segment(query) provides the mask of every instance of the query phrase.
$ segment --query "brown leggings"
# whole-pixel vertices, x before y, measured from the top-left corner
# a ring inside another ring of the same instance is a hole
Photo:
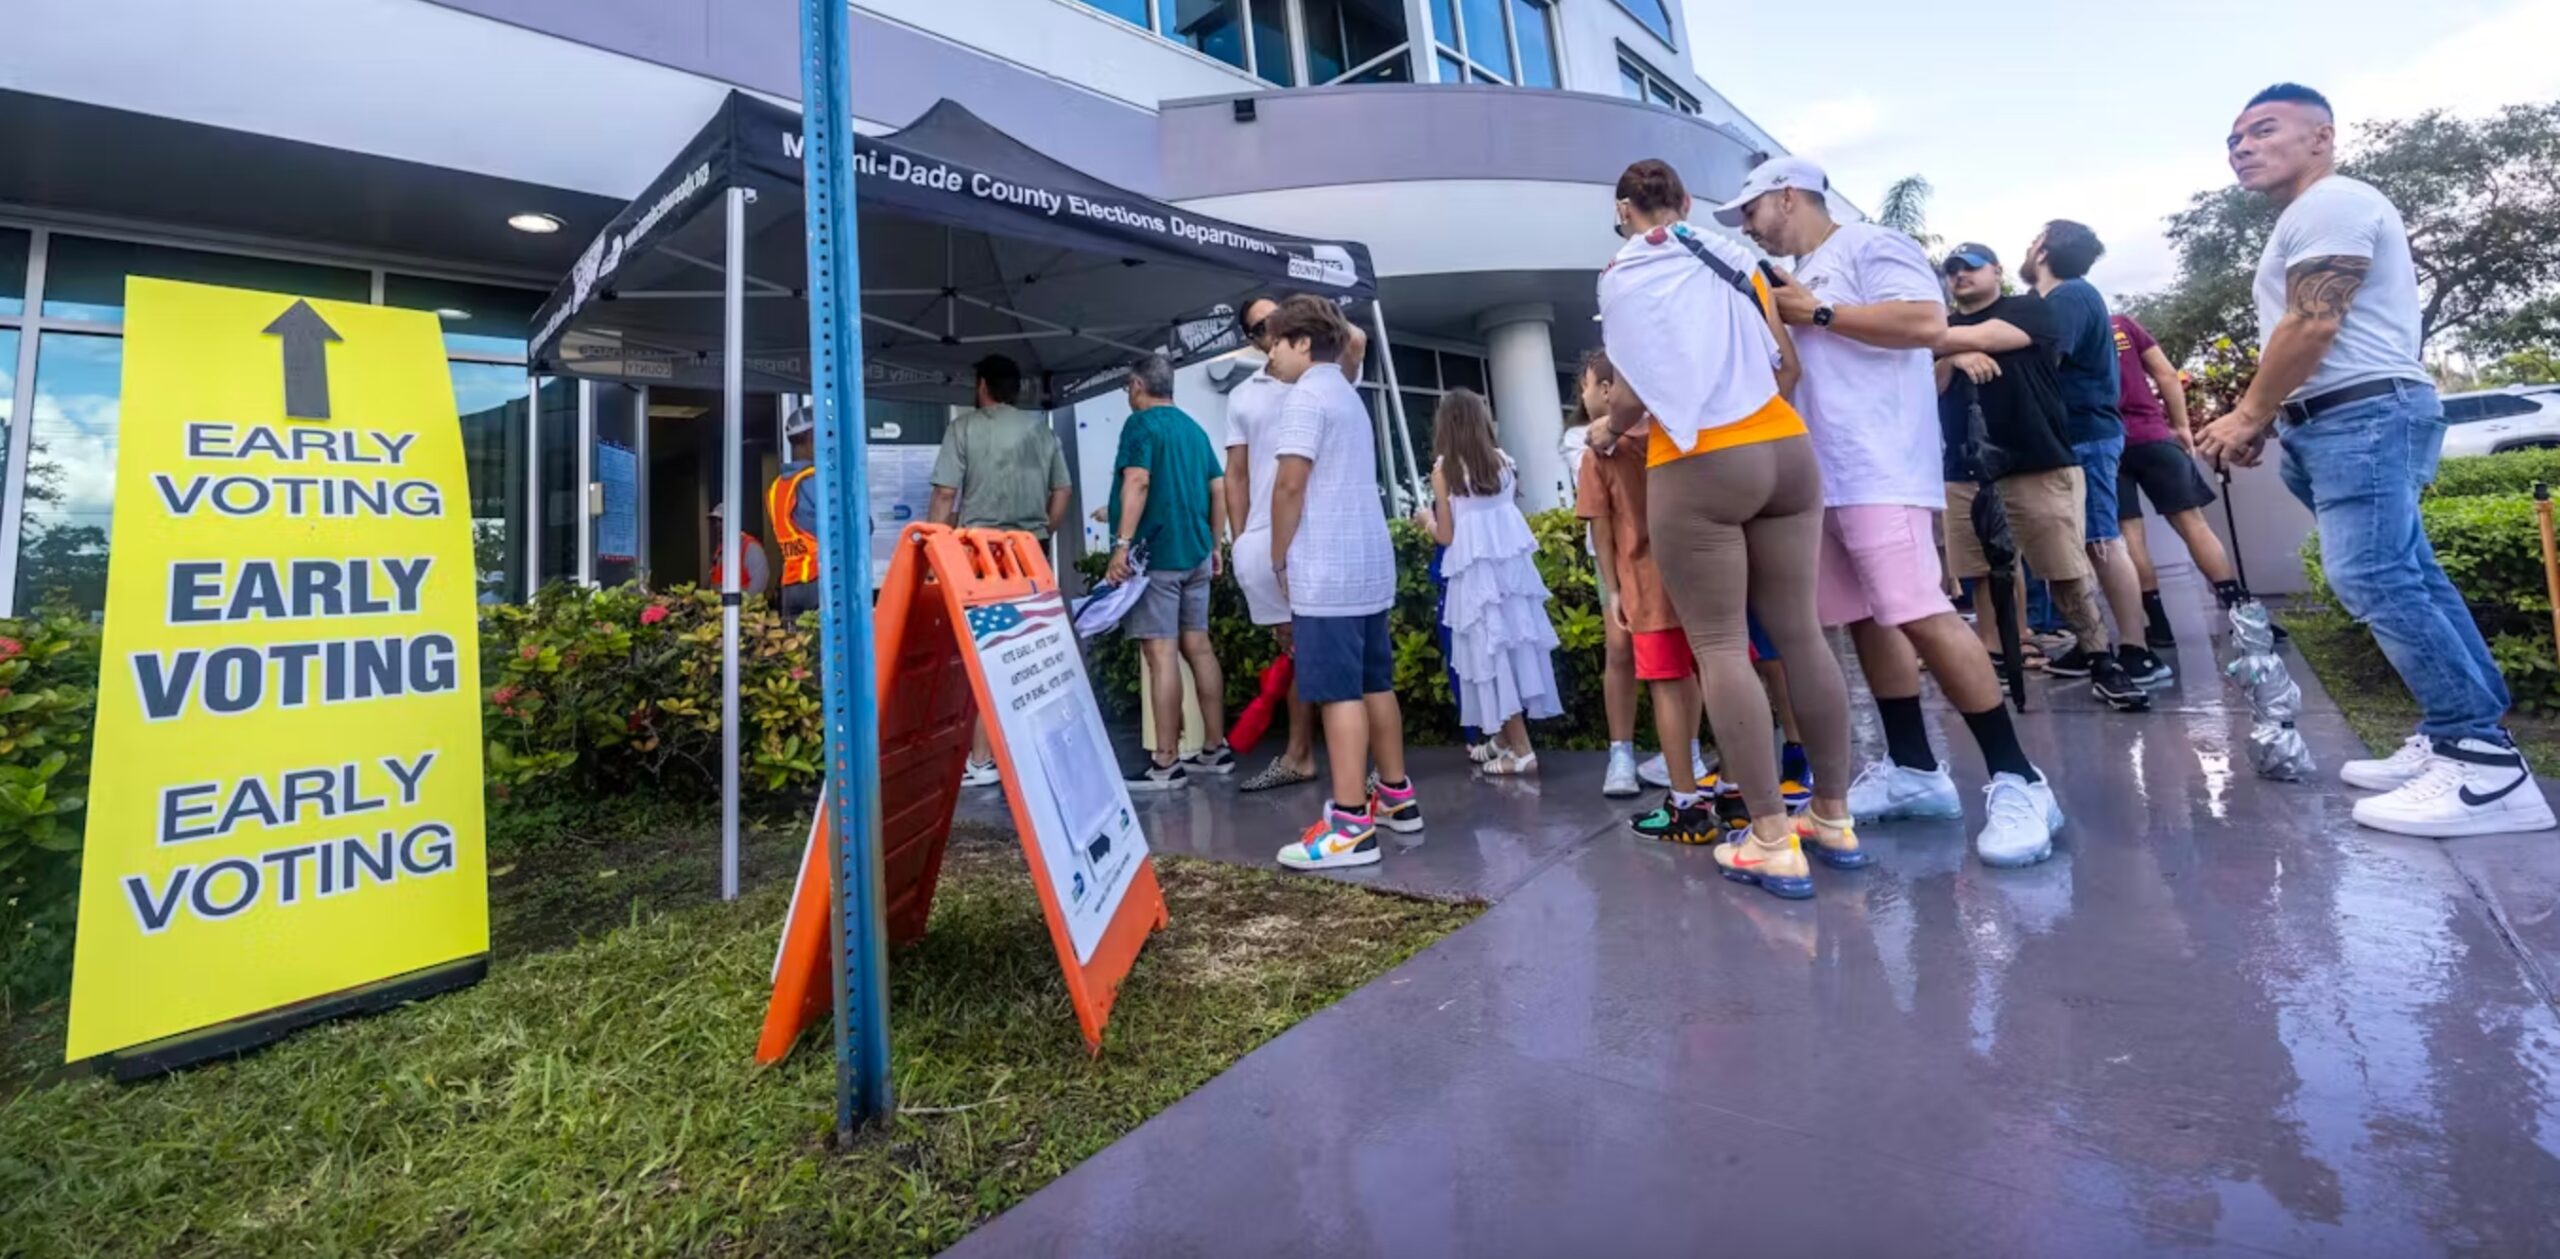
[[[1815,594],[1824,513],[1820,474],[1809,437],[1797,437],[1706,452],[1650,468],[1647,475],[1648,523],[1652,554],[1697,658],[1708,714],[1725,775],[1738,787],[1753,818],[1784,815],[1769,698],[1749,660],[1747,614],[1755,613],[1783,657],[1793,706],[1818,785],[1828,798],[1845,792],[1852,772],[1848,707],[1843,674],[1821,630]]]

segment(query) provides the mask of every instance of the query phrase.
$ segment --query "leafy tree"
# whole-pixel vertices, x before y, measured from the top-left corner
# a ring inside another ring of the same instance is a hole
[[[2560,353],[2549,347],[2513,351],[2481,366],[2478,373],[2477,386],[2486,388],[2560,383]]]
[[[1925,177],[1914,174],[1900,178],[1887,188],[1874,221],[1879,225],[1901,233],[1912,239],[1935,259],[1942,239],[1929,231],[1927,225],[1927,204],[1935,189]]]
[[[2339,169],[2380,189],[2399,209],[2407,226],[2420,286],[2423,337],[2430,343],[2445,333],[2476,354],[2537,306],[2548,312],[2538,327],[2560,326],[2549,304],[2560,287],[2560,102],[2512,106],[2476,121],[2440,111],[2363,126]],[[2222,338],[2254,343],[2260,335],[2251,295],[2255,267],[2277,213],[2269,201],[2234,186],[2200,192],[2169,222],[2168,237],[2179,258],[2178,276],[2170,288],[2133,299],[2128,305],[2176,362],[2190,362]]]

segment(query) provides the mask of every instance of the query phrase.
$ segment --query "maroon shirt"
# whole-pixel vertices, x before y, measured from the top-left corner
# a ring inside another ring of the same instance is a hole
[[[2169,441],[2173,437],[2163,405],[2143,360],[2146,351],[2157,346],[2157,342],[2140,324],[2128,316],[2117,314],[2109,316],[2119,360],[2120,391],[2119,408],[2127,445]]]

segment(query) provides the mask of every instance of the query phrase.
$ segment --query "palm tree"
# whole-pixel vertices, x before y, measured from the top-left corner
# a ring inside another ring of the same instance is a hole
[[[1927,230],[1927,203],[1934,190],[1925,177],[1914,173],[1897,180],[1888,187],[1874,221],[1880,225],[1902,233],[1911,238],[1934,256],[1941,239]]]

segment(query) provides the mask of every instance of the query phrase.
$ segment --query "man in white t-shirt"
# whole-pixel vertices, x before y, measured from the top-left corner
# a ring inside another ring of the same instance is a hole
[[[1298,688],[1305,699],[1320,711],[1326,740],[1332,802],[1302,836],[1279,852],[1278,861],[1291,869],[1324,869],[1372,864],[1380,858],[1376,827],[1412,834],[1423,828],[1421,811],[1406,773],[1388,613],[1396,595],[1394,556],[1379,488],[1371,417],[1339,364],[1353,333],[1331,301],[1302,294],[1283,301],[1266,322],[1270,374],[1291,385],[1270,438],[1276,458],[1269,526],[1270,563],[1291,609]],[[1374,792],[1368,772],[1374,759]]]
[[[2383,792],[2354,805],[2355,821],[2380,830],[2437,838],[2547,829],[2560,825],[2503,725],[2511,696],[2468,608],[2433,556],[2418,508],[2420,492],[2433,480],[2444,434],[2442,407],[2420,355],[2425,328],[2406,229],[2396,209],[2372,186],[2335,173],[2335,122],[2327,99],[2307,87],[2281,83],[2253,97],[2227,136],[2228,158],[2241,186],[2282,207],[2255,274],[2254,295],[2263,337],[2258,370],[2246,396],[2195,436],[2199,455],[2243,465],[2257,464],[2270,429],[2282,440],[2282,479],[2317,516],[2325,577],[2342,605],[2370,630],[2422,709],[2416,733],[2393,756],[2346,763],[2340,776],[2350,786]]]
[[[1934,517],[1945,503],[1932,350],[1948,329],[1941,282],[1922,250],[1905,235],[1867,223],[1835,221],[1827,201],[1828,177],[1810,160],[1783,156],[1752,170],[1738,195],[1714,213],[1718,223],[1741,229],[1768,254],[1796,258],[1796,270],[1771,291],[1772,302],[1793,330],[1803,372],[1795,397],[1819,457],[1827,505],[1818,589],[1824,624],[1849,627],[1887,736],[1888,757],[1868,765],[1848,792],[1847,803],[1858,821],[1964,815],[1952,778],[1929,744],[1919,699],[1921,659],[1965,718],[1991,773],[1977,853],[1990,866],[2023,866],[2047,859],[2063,817],[2049,785],[2020,748],[1995,670],[1977,637],[1955,611],[1943,588]]]
[[[1227,394],[1227,477],[1234,572],[1254,625],[1271,627],[1282,652],[1292,651],[1290,602],[1280,588],[1269,545],[1270,503],[1279,459],[1272,438],[1291,385],[1271,375],[1267,361]],[[1313,781],[1315,715],[1293,680],[1288,703],[1288,736],[1285,750],[1260,772],[1240,783],[1239,790],[1254,792]],[[1238,317],[1249,344],[1269,358],[1268,318],[1278,309],[1279,299],[1261,296],[1246,303]],[[1366,338],[1354,327],[1339,364],[1348,380],[1357,378]]]

